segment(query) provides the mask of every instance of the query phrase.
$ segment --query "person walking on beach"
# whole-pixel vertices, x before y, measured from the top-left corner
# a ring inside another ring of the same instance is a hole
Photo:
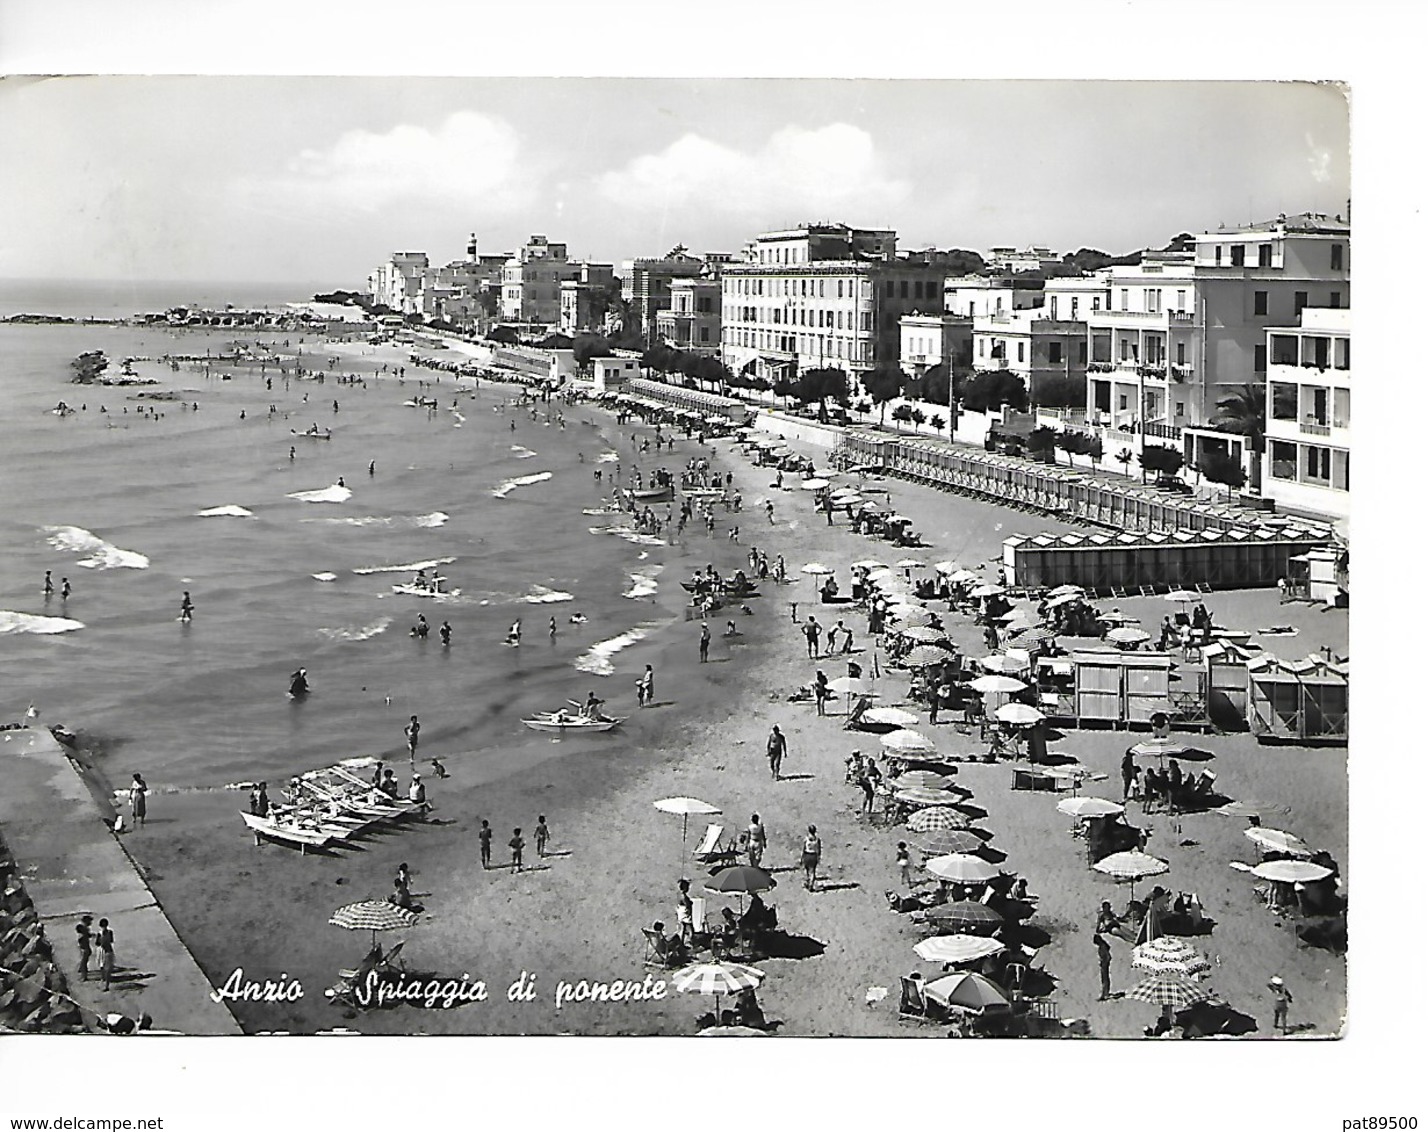
[[[91,914],[86,913],[81,918],[75,929],[79,954],[78,973],[82,981],[89,982],[89,965],[92,954],[92,934],[90,926],[93,918]]]
[[[490,869],[491,851],[493,832],[490,827],[488,820],[483,819],[478,834],[481,863],[483,870]]]
[[[68,577],[63,577],[61,585],[61,599],[66,600],[71,596],[72,590]]]
[[[184,591],[181,607],[180,621],[185,622],[191,622],[194,606],[191,600],[190,591]]]
[[[709,646],[711,634],[707,622],[702,625],[699,643],[699,657],[700,663],[706,663],[708,659]]]
[[[787,751],[787,742],[778,725],[774,725],[768,738],[767,745],[767,752],[772,778],[778,781],[781,777],[781,766]]]
[[[114,935],[109,926],[108,918],[100,918],[99,923],[99,929],[94,938],[94,943],[98,948],[100,956],[100,972],[103,982],[103,990],[109,991],[115,966],[114,943]]]
[[[1130,800],[1134,781],[1138,771],[1133,755],[1128,748],[1121,762],[1121,775],[1123,782],[1123,801]]]
[[[821,633],[821,627],[813,615],[809,615],[807,621],[803,626],[803,630],[806,640],[808,657],[814,659],[818,658],[818,650]]]
[[[1098,956],[1101,990],[1098,1001],[1106,1001],[1111,998],[1111,991],[1110,972],[1112,956],[1110,947],[1104,936],[1098,932],[1093,935],[1093,942],[1096,948]]]
[[[420,725],[417,715],[413,714],[408,725],[403,729],[408,745],[410,761],[414,764],[420,735]]]
[[[132,820],[141,828],[145,823],[147,786],[140,773],[135,772],[129,790],[129,802]]]
[[[801,861],[804,872],[804,887],[811,892],[816,891],[816,877],[817,869],[821,859],[821,841],[818,836],[816,826],[811,824],[807,827],[808,831],[804,840]]]
[[[767,835],[765,829],[761,823],[760,815],[756,813],[751,816],[750,823],[745,835],[747,851],[750,865],[754,867],[760,867],[762,858],[767,844]]]
[[[452,634],[452,629],[448,621],[443,621],[439,631],[441,642],[443,646],[450,646]]]
[[[373,477],[375,474],[375,460],[369,462],[369,467],[368,469],[369,477]]]
[[[52,579],[52,572],[46,569],[43,587],[43,592],[46,599],[51,597],[55,589]]]
[[[538,815],[538,825],[535,828],[535,844],[538,856],[542,858],[546,856],[546,849],[550,834],[545,815]]]
[[[899,841],[897,844],[896,863],[898,867],[903,887],[910,892],[913,887],[910,852],[905,841]]]
[[[1293,996],[1280,975],[1274,975],[1268,983],[1268,987],[1274,1000],[1273,1013],[1273,1028],[1280,1033],[1287,1033],[1288,1027],[1288,1009],[1293,1000]]]
[[[508,843],[511,853],[511,868],[516,872],[522,871],[524,841],[521,828],[515,828],[512,837]]]
[[[681,879],[678,883],[677,912],[677,921],[679,928],[679,938],[688,944],[693,945],[693,906],[692,899],[689,893],[690,883],[688,879]]]
[[[648,706],[653,703],[654,691],[654,674],[652,666],[647,664],[644,672],[637,685],[640,706]]]

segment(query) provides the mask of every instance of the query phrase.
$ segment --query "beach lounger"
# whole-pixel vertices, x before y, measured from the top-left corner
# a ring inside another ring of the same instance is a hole
[[[723,844],[724,829],[723,825],[709,824],[706,829],[703,839],[693,854],[694,859],[706,865],[721,865],[737,863],[738,857],[737,849],[733,845]]]
[[[922,1019],[927,1019],[927,1004],[923,989],[923,983],[921,979],[903,975],[900,980],[901,984],[901,994],[898,1012],[900,1018],[911,1017]]]

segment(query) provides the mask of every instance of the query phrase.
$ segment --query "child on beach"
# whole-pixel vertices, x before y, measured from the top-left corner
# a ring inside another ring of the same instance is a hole
[[[490,869],[491,848],[493,833],[487,820],[483,819],[478,834],[480,849],[480,858],[483,869]]]
[[[512,854],[511,866],[514,871],[519,873],[522,869],[524,841],[521,835],[521,828],[516,828],[508,844]]]
[[[538,856],[543,858],[546,854],[546,848],[549,838],[549,831],[545,816],[540,814],[535,831],[535,842]]]
[[[900,841],[897,845],[896,861],[904,889],[911,891],[913,884],[911,874],[911,862],[909,850],[906,841]]]

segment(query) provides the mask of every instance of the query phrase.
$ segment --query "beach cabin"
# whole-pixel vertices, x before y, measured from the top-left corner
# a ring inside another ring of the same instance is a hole
[[[1075,716],[1078,724],[1084,726],[1108,725],[1112,727],[1149,726],[1152,713],[1170,711],[1170,675],[1173,663],[1168,654],[1109,650],[1086,650],[1071,653],[1071,660],[1074,666]]]
[[[619,391],[631,380],[639,377],[639,362],[637,358],[623,357],[591,358],[589,365],[591,375],[589,381],[592,388],[597,392]]]
[[[1221,731],[1243,731],[1249,728],[1250,709],[1249,702],[1249,674],[1247,668],[1249,661],[1261,655],[1260,650],[1222,639],[1205,647],[1202,652],[1207,674],[1207,711],[1210,722]]]
[[[1342,554],[1337,549],[1325,547],[1300,554],[1289,559],[1287,580],[1289,596],[1330,607],[1336,607],[1345,596],[1340,585],[1339,561]]]
[[[1259,742],[1285,742],[1307,744],[1348,744],[1348,665],[1316,653],[1300,661],[1284,661],[1267,653],[1248,662],[1250,725]]]

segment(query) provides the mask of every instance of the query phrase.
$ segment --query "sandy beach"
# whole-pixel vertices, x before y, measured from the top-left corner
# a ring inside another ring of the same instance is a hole
[[[690,795],[718,806],[731,833],[759,812],[770,835],[764,863],[779,880],[769,898],[802,957],[762,960],[761,1005],[786,1035],[940,1035],[941,1028],[897,1019],[898,977],[917,969],[934,978],[939,968],[915,957],[911,945],[930,931],[889,910],[883,893],[900,887],[894,849],[907,830],[867,824],[857,788],[844,783],[844,760],[852,751],[876,752],[877,736],[843,730],[841,715],[817,718],[812,704],[786,700],[819,669],[841,676],[845,658],[810,661],[790,610],[813,611],[814,582],[797,569],[815,558],[835,567],[845,589],[852,560],[903,554],[824,521],[807,493],[772,488],[773,471],[752,466],[730,440],[702,449],[744,494],[743,513],[722,515],[712,538],[692,525],[683,540],[660,550],[666,579],[655,599],[666,616],[683,606],[678,581],[708,562],[727,574],[746,565],[749,546],[786,557],[792,581],[766,585],[733,639],[722,636],[726,615],[715,614],[709,664],[698,663],[699,620],[678,622],[623,651],[600,691],[629,722],[573,752],[561,741],[448,762],[450,777],[429,783],[436,812],[426,824],[378,834],[361,850],[326,857],[242,842],[232,834],[239,794],[189,794],[163,800],[165,826],[127,840],[166,912],[216,987],[241,966],[247,977],[300,979],[305,994],[296,1003],[234,1003],[245,1030],[311,1032],[344,1025],[366,1033],[692,1034],[709,1001],[673,993],[657,1001],[553,1004],[559,981],[645,979],[643,926],[675,923],[675,881],[686,871],[700,891],[705,870],[682,868],[679,819],[653,809],[655,799]],[[1341,1027],[1346,1003],[1344,959],[1299,944],[1291,921],[1275,918],[1228,862],[1257,860],[1241,821],[1213,813],[1141,818],[1134,804],[1128,817],[1152,830],[1147,851],[1171,862],[1166,887],[1198,895],[1216,928],[1199,942],[1212,956],[1209,983],[1222,999],[1270,1031],[1269,976],[1281,974],[1296,993],[1291,1022],[1306,1036],[1331,1036]],[[1061,1019],[1084,1018],[1095,1036],[1135,1036],[1155,1020],[1155,1006],[1100,1000],[1092,927],[1101,899],[1123,906],[1127,889],[1090,870],[1052,794],[1010,791],[1007,764],[962,763],[957,778],[987,815],[974,823],[1041,900],[1032,924],[1048,936],[1033,964],[1054,978]],[[398,863],[410,863],[413,895],[427,910],[406,936],[405,959],[413,970],[486,981],[490,1000],[443,1011],[403,1007],[346,1017],[321,992],[366,950],[367,938],[326,924],[333,909],[352,900],[385,897]],[[1266,806],[1265,824],[1291,830],[1347,867],[1347,781],[1344,750],[1261,746],[1247,735],[1206,737],[1222,792]],[[1003,538],[1066,526],[893,480],[890,499],[931,544],[915,552],[928,563],[945,558],[993,577]],[[1273,591],[1214,594],[1206,599],[1218,624],[1249,628],[1294,625],[1298,635],[1264,644],[1295,659],[1325,644],[1347,653],[1347,612],[1279,604]],[[1111,777],[1087,791],[1119,799],[1117,768],[1127,732],[1070,731],[1051,748]],[[824,845],[818,892],[803,891],[797,865],[802,833],[816,822]],[[947,722],[922,726],[949,756],[981,754],[977,740]],[[775,723],[789,736],[784,781],[770,781],[763,741]],[[966,654],[981,656],[980,629],[955,614],[944,620]],[[848,611],[856,659],[869,670],[873,644],[863,614]],[[1165,603],[1141,598],[1115,602],[1148,627],[1159,623]],[[658,673],[654,704],[634,709],[633,684],[646,663]],[[879,705],[902,703],[907,674],[882,668]],[[494,869],[481,869],[475,834],[483,818],[495,829]],[[1129,945],[1114,940],[1113,986],[1133,983]],[[513,873],[505,843],[518,825],[527,840],[526,868]],[[534,1000],[509,1002],[506,989],[524,973],[537,979]],[[548,857],[536,860],[532,835],[539,814],[552,830]],[[671,467],[696,453],[695,443],[681,441]],[[568,696],[583,697],[586,685],[572,673]],[[763,517],[764,498],[775,502],[775,524]],[[823,466],[827,453],[793,445]],[[690,820],[691,848],[704,825]]]

